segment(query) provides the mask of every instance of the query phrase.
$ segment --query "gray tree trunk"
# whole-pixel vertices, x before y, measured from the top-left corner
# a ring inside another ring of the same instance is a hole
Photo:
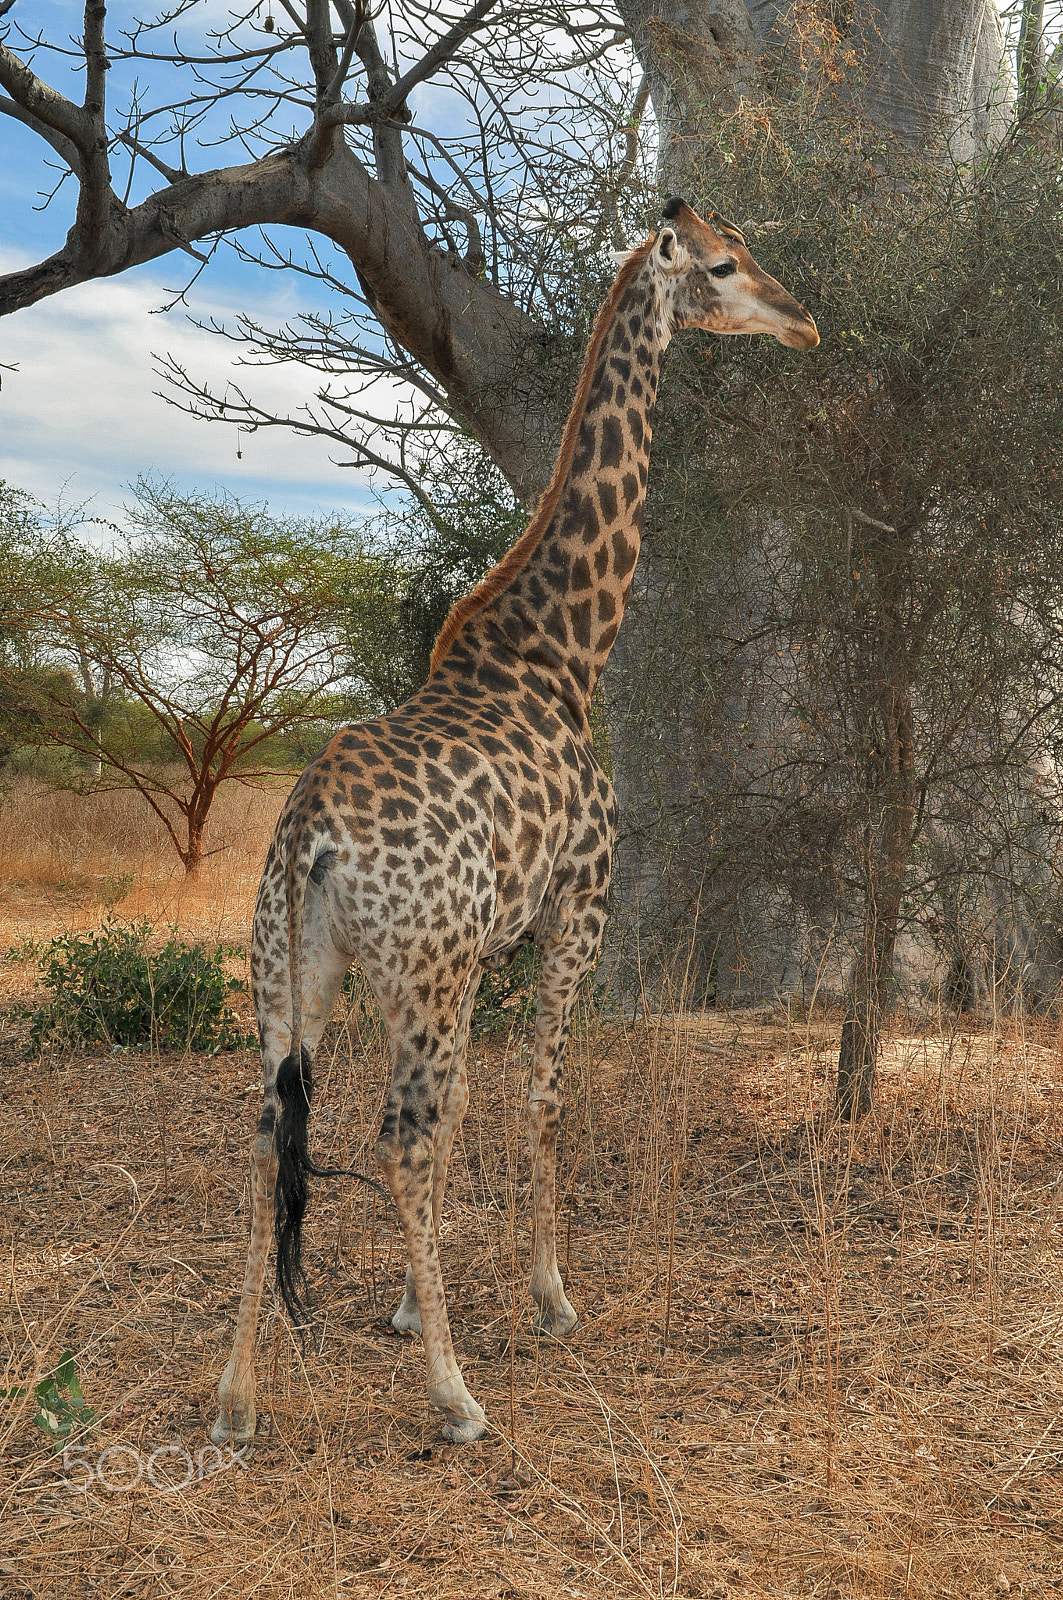
[[[854,947],[857,967],[865,949],[859,926],[823,928],[780,890],[737,886],[724,915],[705,917],[708,889],[700,903],[701,931],[693,934],[690,873],[684,900],[676,891],[677,814],[698,804],[697,777],[684,758],[699,732],[675,700],[675,685],[660,654],[657,714],[646,708],[646,662],[660,636],[683,635],[674,608],[686,602],[673,585],[648,525],[634,602],[611,658],[605,685],[614,769],[622,816],[614,889],[611,966],[632,990],[659,981],[669,964],[695,976],[695,986],[723,1003],[757,1001],[841,987],[848,962],[842,951]],[[885,4],[837,9],[846,43],[860,55],[863,102],[876,125],[909,145],[946,145],[951,159],[967,161],[999,140],[1011,120],[1012,97],[998,12],[981,0],[895,0]],[[748,11],[741,0],[680,1],[653,7],[644,0],[622,0],[621,10],[647,74],[661,134],[659,169],[663,185],[680,191],[696,160],[699,138],[710,120],[726,113],[758,82],[758,62],[790,47],[789,6],[772,1]],[[714,691],[731,734],[717,764],[740,778],[750,724],[739,670],[729,679],[723,666]],[[874,939],[868,988],[881,1001],[891,976],[896,935]],[[702,623],[706,640],[725,632],[709,610]],[[853,1053],[852,1072],[867,1074],[864,1046]],[[662,826],[665,804],[674,821]],[[630,708],[643,707],[633,726]],[[726,210],[726,195],[711,197]],[[837,955],[825,947],[833,935]]]

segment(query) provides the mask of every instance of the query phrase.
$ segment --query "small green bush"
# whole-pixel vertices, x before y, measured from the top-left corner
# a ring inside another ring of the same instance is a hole
[[[252,1043],[228,1002],[231,994],[247,987],[226,975],[225,958],[241,953],[230,946],[185,942],[171,929],[169,941],[159,951],[148,948],[153,929],[147,920],[123,925],[110,918],[94,935],[62,935],[45,946],[40,957],[41,981],[52,997],[45,1005],[26,1013],[31,1019],[31,1045],[36,1051],[47,1045],[100,1041],[117,1046],[168,1046],[210,1054]]]

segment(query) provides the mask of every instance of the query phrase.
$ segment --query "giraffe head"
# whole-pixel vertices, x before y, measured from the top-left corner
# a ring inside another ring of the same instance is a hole
[[[766,334],[795,349],[812,349],[820,340],[813,317],[775,280],[755,263],[738,228],[713,212],[704,220],[682,199],[670,199],[663,208],[663,224],[649,245],[648,256],[657,276],[664,315],[663,342],[681,328],[700,327],[721,335]]]

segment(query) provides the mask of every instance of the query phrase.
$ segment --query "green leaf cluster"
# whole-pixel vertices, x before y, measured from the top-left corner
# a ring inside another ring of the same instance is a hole
[[[151,1044],[209,1054],[253,1044],[229,1003],[232,995],[246,988],[242,981],[228,976],[225,959],[241,953],[228,945],[184,941],[173,930],[162,948],[151,949],[152,926],[146,919],[125,925],[111,918],[96,932],[87,935],[65,934],[49,942],[40,956],[40,972],[50,1000],[30,1013],[30,1043],[37,1051],[54,1044],[100,1042],[131,1049]]]
[[[480,980],[472,1018],[472,1031],[477,1037],[507,1033],[514,1028],[523,1028],[530,1022],[534,1014],[538,981],[539,953],[532,945],[526,945],[520,949],[509,963],[495,970],[486,970]]]
[[[62,1353],[55,1368],[38,1383],[34,1391],[37,1407],[33,1420],[35,1426],[60,1450],[73,1436],[92,1431],[97,1417],[96,1410],[87,1404],[76,1371],[73,1352],[68,1349]]]
[[[376,519],[370,530],[378,548],[380,599],[374,612],[360,595],[361,626],[353,614],[349,628],[352,661],[368,682],[393,685],[391,704],[397,704],[426,681],[433,645],[453,605],[476,585],[522,533],[528,517],[500,473],[481,448],[468,438],[451,438],[447,454],[426,463],[421,479],[422,499],[410,501],[399,513],[389,512]],[[372,596],[372,586],[363,581],[362,595]],[[371,618],[377,623],[371,632],[366,631],[365,621]]]

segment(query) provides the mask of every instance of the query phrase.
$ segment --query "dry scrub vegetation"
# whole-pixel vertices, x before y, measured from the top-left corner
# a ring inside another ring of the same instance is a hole
[[[198,878],[188,879],[162,824],[133,790],[127,788],[77,795],[22,780],[0,792],[0,949],[24,937],[48,938],[61,931],[81,931],[97,922],[112,905],[123,919],[145,916],[162,925],[175,922],[192,935],[246,941],[257,882],[268,840],[291,783],[283,778],[270,787],[225,784],[211,810],[207,861]]]
[[[204,1448],[216,1381],[229,1349],[247,1228],[246,1152],[257,1100],[257,1061],[251,1051],[208,1058],[101,1052],[27,1063],[15,1022],[4,1024],[1,1156],[4,1284],[2,1387],[25,1386],[27,1397],[1,1400],[0,1594],[31,1597],[355,1597],[718,1596],[1032,1596],[1063,1586],[1063,1043],[1057,1023],[895,1021],[876,1111],[849,1135],[826,1115],[837,1028],[829,1017],[665,1014],[631,1025],[609,1015],[585,1019],[575,1038],[561,1169],[561,1254],[582,1324],[566,1346],[535,1343],[523,1281],[528,1257],[522,1038],[476,1043],[471,1106],[445,1212],[443,1253],[459,1355],[498,1436],[464,1450],[443,1446],[425,1400],[420,1348],[387,1332],[406,1264],[395,1224],[384,1204],[353,1183],[317,1183],[307,1244],[321,1347],[303,1354],[279,1315],[266,1314],[260,1340],[260,1433],[251,1462],[220,1469]],[[184,890],[130,803],[19,795],[0,814],[4,931],[10,939],[88,926],[102,914],[100,878],[137,874],[119,908],[230,937],[245,927],[275,796],[236,793],[225,819],[234,841]],[[380,1034],[356,998],[336,1020],[321,1053],[315,1151],[329,1162],[368,1162],[385,1078]],[[106,1479],[76,1493],[49,1443],[32,1427],[32,1386],[69,1346],[98,1422],[85,1459],[106,1457]],[[33,967],[10,960],[3,969],[7,1001],[29,994]]]

